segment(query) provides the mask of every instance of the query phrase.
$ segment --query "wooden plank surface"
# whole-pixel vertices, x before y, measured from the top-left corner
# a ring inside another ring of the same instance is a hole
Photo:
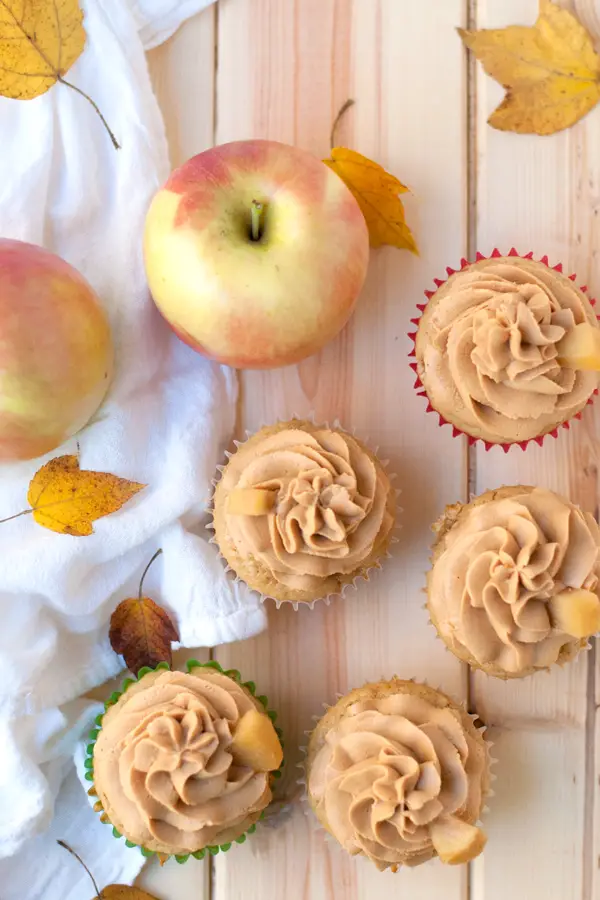
[[[414,188],[406,206],[423,252],[420,258],[388,248],[373,253],[367,285],[351,324],[337,340],[317,356],[298,366],[267,373],[244,372],[238,436],[265,423],[314,412],[320,422],[337,418],[371,440],[397,473],[405,512],[400,542],[383,572],[346,599],[300,611],[269,606],[269,632],[254,640],[216,650],[217,659],[256,681],[280,712],[288,750],[287,787],[293,789],[299,745],[322,703],[366,681],[394,674],[428,679],[463,697],[467,679],[461,667],[436,640],[421,605],[431,523],[445,503],[466,495],[466,455],[464,443],[438,427],[414,393],[407,359],[409,320],[431,279],[465,251],[466,220],[464,182],[465,134],[465,74],[461,48],[453,29],[463,21],[463,0],[409,4],[388,0],[304,0],[294,4],[256,0],[222,0],[219,6],[217,105],[217,142],[254,136],[288,141],[322,156],[328,153],[329,133],[336,112],[349,96],[357,100],[340,129],[339,140],[378,160]],[[467,900],[467,871],[433,864],[416,871],[380,874],[365,859],[352,860],[325,839],[298,807],[279,830],[260,829],[251,841],[215,861],[214,900],[256,900],[280,896],[290,900],[341,900],[396,895],[419,899]],[[444,147],[440,155],[438,117],[447,108],[454,112],[444,120]]]
[[[564,669],[507,684],[480,674],[472,676],[472,697],[481,716],[492,725],[499,776],[489,822],[489,842],[484,857],[474,863],[473,900],[542,897],[546,900],[588,900],[591,896],[592,870],[597,867],[598,847],[593,848],[593,767],[594,763],[593,708],[588,702],[589,668],[595,661],[590,653]],[[561,262],[594,292],[600,293],[600,117],[597,111],[569,131],[545,138],[507,134],[490,129],[485,120],[503,96],[503,90],[477,68],[477,199],[476,232],[477,248],[487,255],[496,245],[504,252],[514,245],[521,254],[533,250],[538,259],[546,253],[553,264]],[[598,412],[587,409],[582,422],[540,447],[514,448],[505,456],[501,449],[474,451],[470,485],[475,494],[503,484],[535,484],[559,491],[594,513],[598,507]],[[537,0],[486,0],[478,4],[477,27],[503,27],[509,24],[532,24],[537,15]],[[600,39],[598,0],[579,0],[569,5]]]
[[[501,89],[478,70],[473,134],[467,135],[465,60],[453,30],[470,13],[480,28],[534,22],[538,0],[332,0],[219,0],[219,4],[188,23],[169,43],[150,55],[151,71],[165,117],[174,165],[213,142],[253,137],[279,138],[325,156],[331,121],[349,95],[358,101],[340,127],[339,140],[383,163],[415,190],[406,207],[423,253],[419,259],[388,249],[373,253],[367,285],[352,323],[328,349],[296,368],[243,375],[237,436],[277,419],[314,412],[320,421],[338,417],[390,457],[402,491],[404,532],[384,571],[346,600],[309,610],[269,609],[270,631],[255,640],[216,650],[217,659],[254,679],[280,711],[290,759],[283,789],[293,800],[291,813],[276,829],[262,828],[251,841],[214,860],[210,891],[201,866],[149,870],[145,883],[158,897],[182,900],[358,900],[394,896],[415,900],[600,900],[600,655],[595,650],[564,670],[507,684],[468,673],[435,641],[421,606],[431,524],[446,504],[501,484],[536,483],[565,493],[590,510],[598,512],[598,410],[540,449],[467,453],[464,443],[440,428],[414,395],[405,359],[407,322],[425,287],[471,248],[532,250],[569,266],[600,295],[600,111],[567,132],[546,139],[502,134],[486,126],[486,117],[503,95]],[[471,868],[444,869],[437,863],[396,875],[376,873],[364,860],[351,860],[322,838],[294,800],[298,746],[321,704],[352,687],[392,673],[423,678],[470,702],[492,724],[498,779],[486,826],[490,839],[486,852]],[[600,0],[565,0],[600,42]],[[468,179],[474,204],[467,218]]]

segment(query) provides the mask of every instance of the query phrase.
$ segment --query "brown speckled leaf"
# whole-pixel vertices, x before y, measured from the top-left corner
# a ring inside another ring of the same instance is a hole
[[[106,887],[101,891],[100,896],[101,900],[157,900],[154,896],[137,887],[118,884],[114,884]]]
[[[111,616],[109,635],[110,642],[115,652],[122,654],[129,670],[135,674],[142,668],[146,666],[153,668],[160,662],[172,662],[171,642],[180,640],[177,629],[166,612],[148,596],[124,599],[117,607]]]
[[[86,536],[93,533],[93,521],[117,511],[130,499],[146,486],[108,473],[81,470],[77,456],[66,455],[53,459],[37,471],[30,483],[27,499],[36,522],[44,527],[57,533],[75,536]]]

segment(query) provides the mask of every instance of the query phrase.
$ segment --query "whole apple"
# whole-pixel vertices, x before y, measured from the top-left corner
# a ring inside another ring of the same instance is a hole
[[[152,202],[145,225],[144,252],[147,277],[155,303],[175,332],[194,349],[220,362],[239,368],[268,368],[295,363],[317,351],[340,331],[350,316],[366,276],[369,248],[367,225],[356,201],[341,179],[316,158],[303,150],[274,141],[252,140],[224,144],[197,155],[174,171]]]
[[[38,246],[16,240],[0,239],[0,462],[31,459],[52,451],[85,425],[103,400],[111,377],[113,353],[108,322],[97,297],[83,277],[71,266],[59,257]]]

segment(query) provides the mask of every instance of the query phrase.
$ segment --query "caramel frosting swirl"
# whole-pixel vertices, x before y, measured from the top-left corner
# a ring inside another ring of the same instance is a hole
[[[225,506],[227,532],[239,555],[246,560],[250,559],[268,571],[278,584],[297,591],[312,591],[319,597],[335,588],[328,579],[334,576],[351,573],[373,564],[394,525],[389,503],[391,487],[384,470],[357,440],[345,433],[327,429],[296,427],[299,423],[290,423],[290,427],[284,427],[264,437],[257,435],[239,449],[226,468],[218,489],[226,494],[234,490],[265,492],[272,495],[272,506],[264,515],[231,513]]]
[[[473,659],[481,666],[513,676],[550,666],[562,656],[571,657],[580,646],[580,640],[562,630],[554,620],[553,598],[565,591],[584,590],[598,594],[600,570],[600,530],[593,516],[553,492],[536,488],[513,488],[497,492],[498,498],[466,506],[456,522],[446,534],[429,577],[429,609],[442,636],[459,657]]]
[[[130,686],[117,706],[108,710],[94,750],[94,784],[110,820],[132,842],[168,853],[189,853],[240,836],[270,801],[271,795],[267,774],[237,765],[230,751],[233,731],[243,714],[255,706],[252,700],[237,682],[219,673],[202,668],[188,674],[167,671],[147,674],[137,685]]]
[[[344,848],[352,854],[365,854],[380,870],[399,865],[417,865],[435,856],[430,831],[433,825],[456,818],[473,823],[480,813],[487,768],[487,755],[483,749],[483,742],[469,721],[469,729],[465,724],[466,713],[448,704],[442,694],[428,690],[442,700],[442,708],[425,697],[406,692],[361,700],[350,705],[341,719],[329,730],[310,767],[308,787],[318,816]]]
[[[597,326],[597,320],[585,295],[567,278],[541,263],[519,258],[492,258],[478,263],[454,275],[434,295],[420,323],[417,338],[417,358],[418,372],[432,404],[446,419],[470,434],[491,442],[512,442],[526,440],[545,434],[580,411],[598,387],[599,376],[596,372],[578,371],[559,365],[557,346],[561,339],[578,324],[585,322]]]

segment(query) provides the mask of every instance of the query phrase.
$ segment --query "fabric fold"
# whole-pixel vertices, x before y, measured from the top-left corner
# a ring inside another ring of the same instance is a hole
[[[0,467],[0,518],[25,509],[29,479],[49,457],[79,451],[81,468],[110,472],[149,486],[119,512],[96,522],[94,535],[80,539],[46,532],[27,515],[0,526],[0,723],[6,750],[0,790],[0,810],[10,809],[9,820],[0,816],[0,858],[12,853],[51,822],[54,801],[65,772],[69,789],[58,805],[64,817],[76,819],[86,807],[85,793],[76,794],[69,772],[76,733],[71,700],[118,672],[123,664],[110,648],[107,637],[109,616],[121,598],[134,595],[141,571],[158,546],[165,551],[147,577],[147,591],[177,619],[183,644],[207,646],[248,637],[265,628],[266,619],[259,602],[242,586],[229,582],[203,528],[213,474],[233,430],[237,387],[235,372],[207,361],[179,342],[157,313],[147,290],[141,248],[144,219],[151,197],[169,173],[168,151],[162,118],[151,87],[144,49],[161,41],[212,0],[84,0],[87,47],[68,75],[71,81],[94,98],[122,147],[115,151],[95,112],[80,95],[59,84],[32,102],[0,99],[1,162],[11,176],[0,183],[0,235],[43,245],[77,267],[95,289],[109,315],[115,343],[116,371],[105,405],[78,437],[44,459]],[[45,850],[33,878],[31,868],[5,859],[0,870],[3,897],[19,896],[21,900],[71,900],[90,895],[84,879],[60,856],[61,871],[69,869],[70,893],[49,887],[56,854]],[[97,879],[129,880],[131,852],[110,844],[111,865],[103,868],[102,840],[111,841],[109,832],[94,828],[99,844],[83,855],[93,860]]]

